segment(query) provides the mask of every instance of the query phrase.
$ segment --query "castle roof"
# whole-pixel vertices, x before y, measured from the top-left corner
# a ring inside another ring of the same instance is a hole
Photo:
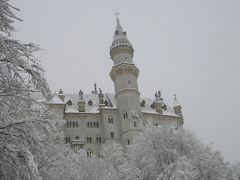
[[[49,103],[54,104],[59,104],[59,99],[62,103],[66,104],[65,113],[87,113],[96,114],[100,113],[99,104],[98,94],[91,93],[93,94],[83,94],[83,98],[85,101],[85,112],[79,112],[78,109],[79,95],[77,94],[65,94],[65,98],[64,102],[59,98],[55,98],[53,97],[52,101]],[[142,112],[143,113],[155,114],[159,114],[151,105],[153,104],[154,100],[155,99],[147,98],[140,98],[141,103],[142,102],[144,101],[144,106],[141,106]],[[115,97],[115,95],[110,93],[106,93],[104,96],[104,101],[105,101],[109,102],[107,106],[102,107],[102,109],[105,109],[116,110],[117,108]],[[163,101],[163,105],[165,105],[165,107],[162,111],[162,115],[171,116],[177,116],[172,108],[169,106],[164,102]],[[92,100],[92,104],[88,102]],[[68,102],[71,101],[71,102],[69,106]],[[59,96],[56,93],[55,96]]]

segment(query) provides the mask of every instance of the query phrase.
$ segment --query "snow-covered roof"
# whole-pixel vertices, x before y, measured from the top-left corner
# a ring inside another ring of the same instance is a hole
[[[140,102],[145,101],[145,104],[143,108],[141,105],[141,109],[143,113],[158,114],[160,113],[156,112],[156,109],[152,108],[151,105],[153,104],[154,100],[149,98],[140,98]],[[164,103],[166,106],[166,110],[164,109],[162,109],[162,115],[177,116],[172,108],[171,108],[165,103]],[[117,108],[116,105],[116,101],[114,97],[114,94],[106,94],[112,103],[115,108]]]
[[[85,101],[85,112],[90,113],[99,113],[99,107],[98,109],[99,103],[98,98],[98,94],[83,94],[83,98]],[[65,94],[65,103],[66,103],[70,100],[72,103],[72,105],[68,105],[67,103],[65,111],[67,113],[79,113],[78,108],[79,95],[77,94]],[[91,107],[88,103],[88,102],[90,99],[93,103]]]
[[[64,102],[56,95],[54,96],[52,101],[50,102],[53,104],[59,104],[60,102],[66,104],[65,113],[94,113],[92,114],[100,113],[99,106],[99,101],[98,94],[97,94],[91,93],[93,94],[83,94],[83,98],[85,101],[85,112],[79,112],[78,109],[79,95],[77,94],[65,94],[65,98]],[[154,100],[149,98],[140,98],[140,102],[145,101],[145,102],[144,106],[141,106],[142,112],[145,113],[155,114],[159,114],[155,109],[150,106],[153,104]],[[117,109],[115,95],[110,93],[106,93],[104,96],[104,100],[108,101],[108,106],[101,107],[104,109]],[[167,104],[163,102],[166,108],[162,110],[162,115],[173,116],[177,116],[172,108],[167,105]],[[92,101],[92,105],[87,102]],[[67,103],[70,99],[71,103]]]

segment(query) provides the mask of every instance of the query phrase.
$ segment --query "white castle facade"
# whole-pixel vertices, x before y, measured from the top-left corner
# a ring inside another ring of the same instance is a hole
[[[94,90],[89,94],[84,94],[81,89],[79,94],[64,94],[61,89],[59,93],[54,96],[49,106],[57,109],[61,113],[63,118],[66,122],[65,129],[65,139],[66,143],[70,143],[75,150],[83,148],[90,154],[93,153],[97,154],[100,148],[102,143],[115,142],[121,143],[123,145],[128,145],[132,143],[134,138],[142,131],[146,123],[153,125],[160,125],[164,123],[180,126],[183,124],[182,108],[174,95],[174,104],[172,108],[170,107],[164,102],[159,90],[155,95],[155,99],[143,98],[141,99],[137,81],[139,70],[132,61],[134,50],[120,24],[117,17],[117,24],[112,44],[110,48],[110,53],[113,64],[110,74],[111,79],[114,83],[115,90],[115,94],[103,94],[101,89],[97,90],[96,83]]]

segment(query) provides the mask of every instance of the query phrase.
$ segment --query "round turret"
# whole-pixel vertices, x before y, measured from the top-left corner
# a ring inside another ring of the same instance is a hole
[[[131,44],[127,38],[126,36],[126,32],[124,31],[123,30],[121,26],[118,17],[117,19],[117,23],[114,36],[113,39],[113,41],[110,48],[110,55],[112,60],[114,61],[116,55],[120,54],[128,54],[128,56],[130,55],[130,57],[128,57],[126,56],[126,60],[132,59],[133,57],[134,50]],[[114,63],[116,64],[115,61]],[[118,57],[117,59],[119,59]]]

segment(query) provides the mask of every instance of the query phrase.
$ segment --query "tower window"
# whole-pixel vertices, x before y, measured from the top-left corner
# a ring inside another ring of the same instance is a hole
[[[137,127],[137,125],[135,121],[134,123],[134,127]]]
[[[128,138],[127,140],[127,144],[129,145],[130,144],[130,140]]]
[[[114,132],[111,132],[110,134],[111,138],[114,138]]]
[[[131,84],[131,81],[129,79],[128,83]]]

